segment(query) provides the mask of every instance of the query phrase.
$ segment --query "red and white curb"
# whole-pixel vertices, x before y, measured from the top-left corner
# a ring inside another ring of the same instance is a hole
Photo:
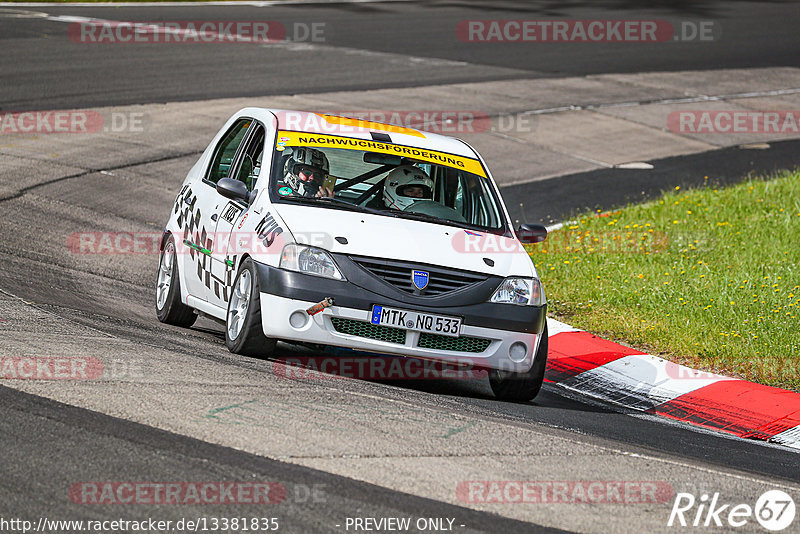
[[[764,440],[800,449],[800,394],[790,391],[692,369],[601,338],[552,319],[548,319],[549,343],[548,367],[544,380],[585,395],[649,414],[657,415],[749,439]]]

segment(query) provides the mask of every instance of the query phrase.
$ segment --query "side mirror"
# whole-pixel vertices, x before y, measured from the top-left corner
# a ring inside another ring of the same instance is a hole
[[[526,244],[543,242],[546,238],[548,232],[544,225],[537,224],[522,224],[517,230],[517,235],[520,241],[521,242]]]
[[[231,178],[222,178],[217,182],[216,189],[218,193],[227,198],[234,200],[240,200],[249,204],[249,192],[246,185],[242,182]]]

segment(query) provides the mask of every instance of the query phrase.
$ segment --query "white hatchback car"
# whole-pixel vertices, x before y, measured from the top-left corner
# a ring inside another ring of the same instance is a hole
[[[489,370],[490,385],[498,398],[529,401],[541,388],[547,357],[546,299],[536,269],[521,243],[541,242],[548,232],[541,225],[522,225],[515,232],[497,188],[482,158],[464,141],[408,128],[316,113],[247,108],[235,113],[217,134],[185,179],[163,234],[157,284],[156,309],[159,321],[189,327],[200,313],[224,323],[227,346],[233,353],[269,357],[277,340],[342,347],[368,352],[465,363]]]

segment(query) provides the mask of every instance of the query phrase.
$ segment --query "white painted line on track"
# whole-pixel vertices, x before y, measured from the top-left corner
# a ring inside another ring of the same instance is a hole
[[[233,39],[236,34],[225,34],[214,31],[195,28],[177,28],[169,26],[169,20],[162,23],[120,21],[89,17],[65,15],[47,15],[43,18],[49,21],[90,26],[111,28],[130,27],[136,24],[136,34],[166,34],[176,36],[181,36],[185,39],[192,39],[196,42],[217,40],[224,41]],[[164,42],[169,42],[169,38],[165,38]],[[280,44],[279,40],[272,44]],[[231,21],[228,25],[234,24]]]
[[[122,21],[91,17],[68,15],[52,15],[42,12],[29,11],[25,13],[21,12],[8,15],[14,18],[38,18],[54,22],[114,28],[134,24],[138,25],[138,31],[144,30],[148,33],[180,36],[196,41],[219,40],[224,41],[236,34],[223,34],[214,31],[191,28],[176,28],[165,26],[170,21],[158,22],[144,21],[140,22]],[[335,50],[344,54],[380,58],[391,63],[417,66],[421,65],[437,67],[465,67],[471,65],[467,62],[431,57],[424,57],[354,48],[304,42],[282,41],[270,41],[272,42],[256,43],[264,47],[278,47],[291,52],[295,51],[304,52],[318,50]],[[0,17],[5,15],[0,10]]]
[[[309,42],[279,41],[280,42],[262,44],[263,47],[281,47],[291,52],[293,51],[304,52],[318,50],[335,50],[344,54],[351,55],[380,58],[390,62],[417,65],[421,65],[447,67],[463,67],[471,65],[467,62],[431,57],[425,57],[402,54],[326,44],[310,43]]]

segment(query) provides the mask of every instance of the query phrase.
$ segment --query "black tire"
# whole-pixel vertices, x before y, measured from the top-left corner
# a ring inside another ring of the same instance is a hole
[[[261,305],[257,271],[254,262],[247,257],[240,267],[232,287],[226,315],[225,336],[226,345],[230,351],[236,354],[266,358],[270,356],[275,349],[276,341],[265,336],[263,330]],[[249,277],[246,310],[241,314],[241,303],[236,300],[245,296],[240,285],[244,277]],[[241,325],[234,325],[235,320],[243,321]]]
[[[489,379],[491,388],[497,399],[517,402],[528,402],[537,396],[541,388],[545,374],[548,351],[548,333],[546,322],[539,347],[532,366],[529,371],[522,373],[493,369],[489,371]]]
[[[176,250],[174,238],[170,235],[160,254],[156,285],[156,301],[155,306],[157,316],[160,322],[183,327],[190,327],[198,317],[192,308],[182,303],[180,298],[181,292]],[[165,265],[165,261],[169,261],[169,266]]]

